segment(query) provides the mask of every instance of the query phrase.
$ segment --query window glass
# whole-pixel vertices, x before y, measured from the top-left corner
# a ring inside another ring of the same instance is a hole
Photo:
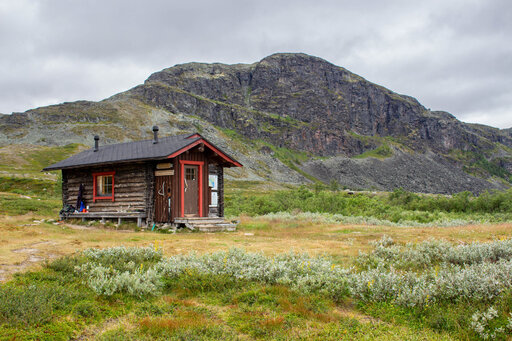
[[[112,175],[105,175],[103,176],[98,176],[97,179],[97,189],[96,194],[99,196],[111,196],[112,194]]]
[[[194,181],[196,177],[195,172],[195,168],[186,168],[185,171],[186,180],[189,180]]]

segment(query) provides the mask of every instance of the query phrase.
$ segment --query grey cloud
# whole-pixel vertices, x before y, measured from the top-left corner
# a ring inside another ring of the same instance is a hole
[[[303,52],[316,55],[395,91],[417,97],[428,108],[450,111],[460,119],[478,119],[483,123],[508,127],[512,126],[512,81],[512,48],[508,38],[512,33],[512,4],[504,0],[447,1],[435,0],[421,3],[401,0],[387,1],[234,1],[171,1],[159,0],[143,1],[80,1],[46,0],[39,1],[15,0],[0,4],[0,75],[0,112],[20,111],[54,102],[84,99],[98,100],[141,83],[152,72],[180,63],[194,61],[236,63],[252,63],[274,52]]]

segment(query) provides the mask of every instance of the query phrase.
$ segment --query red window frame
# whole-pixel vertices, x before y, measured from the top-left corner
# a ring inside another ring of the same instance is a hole
[[[115,171],[110,171],[112,172],[103,172],[93,173],[93,202],[96,202],[96,200],[101,199],[109,199],[113,201],[111,202],[114,202],[114,198],[115,178]],[[107,176],[109,175],[113,176],[112,177],[112,192],[111,196],[98,196],[97,193],[97,177],[100,176]]]
[[[199,217],[203,217],[203,170],[205,162],[203,161],[198,161],[180,160],[180,189],[181,193],[180,197],[181,201],[181,210],[180,208],[181,217],[184,217],[184,177],[185,173],[184,168],[185,165],[195,165],[199,166],[198,173],[199,182],[198,185],[199,194],[198,195],[198,203]]]

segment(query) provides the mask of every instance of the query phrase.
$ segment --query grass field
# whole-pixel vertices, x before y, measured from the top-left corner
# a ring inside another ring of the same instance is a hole
[[[263,183],[230,183],[227,194],[231,212],[240,220],[238,231],[229,233],[193,233],[185,231],[173,234],[136,230],[134,224],[108,225],[55,222],[60,205],[58,187],[53,179],[4,176],[0,185],[0,279],[4,282],[0,287],[0,339],[66,339],[131,340],[157,339],[306,340],[374,339],[407,340],[509,339],[512,326],[512,228],[509,192],[489,194],[480,198],[465,194],[452,197],[424,196],[398,191],[394,193],[348,193],[324,188],[283,188],[278,193]]]
[[[325,224],[314,221],[242,216],[238,232],[209,234],[187,232],[172,234],[126,230],[42,221],[49,218],[30,213],[13,217],[0,217],[0,259],[2,275],[9,280],[2,288],[2,304],[0,335],[7,339],[66,339],[74,337],[105,340],[138,339],[312,339],[322,340],[383,339],[435,340],[468,338],[477,340],[478,336],[468,325],[473,314],[493,305],[498,299],[474,302],[432,303],[431,307],[409,308],[383,301],[372,303],[349,295],[335,299],[321,292],[310,292],[306,295],[299,289],[278,283],[265,283],[214,276],[210,277],[194,273],[174,279],[155,295],[136,296],[123,292],[108,296],[96,293],[69,269],[65,270],[70,258],[60,258],[88,248],[105,248],[117,246],[147,246],[156,244],[165,256],[184,254],[194,251],[204,254],[238,248],[272,257],[292,250],[299,253],[306,252],[313,256],[326,255],[336,266],[347,267],[357,264],[359,252],[370,252],[376,247],[370,243],[379,240],[385,235],[392,237],[399,246],[407,242],[420,243],[431,238],[446,240],[455,244],[479,241],[507,240],[512,237],[512,223],[442,227],[409,228],[405,227],[369,225]],[[504,316],[511,310],[508,302],[498,312]],[[57,265],[45,265],[44,260],[56,261]],[[500,301],[511,295],[505,293],[500,296]],[[18,306],[28,310],[20,313]]]

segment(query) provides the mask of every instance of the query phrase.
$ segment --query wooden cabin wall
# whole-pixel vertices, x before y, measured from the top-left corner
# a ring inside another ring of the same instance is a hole
[[[155,174],[154,172],[156,167],[156,163],[147,163],[145,166],[145,178],[146,188],[145,195],[147,214],[147,218],[146,220],[148,224],[153,222],[154,218],[155,188]]]
[[[68,170],[63,169],[62,172],[62,196],[63,208],[66,204],[68,199]],[[75,206],[76,202],[75,203],[73,206]]]
[[[63,203],[75,206],[78,194],[80,183],[84,185],[84,190],[83,197],[85,201],[85,205],[89,207],[89,212],[146,212],[146,206],[149,194],[149,189],[146,183],[147,179],[147,165],[140,163],[136,164],[116,165],[102,167],[73,169],[63,171]],[[110,199],[100,199],[93,203],[93,173],[115,171],[114,180],[114,202]]]
[[[210,163],[208,167],[208,173],[209,175],[212,174],[218,175],[218,167],[216,164]],[[217,207],[209,207],[208,214],[208,216],[220,216],[219,213],[219,207],[217,204]],[[207,200],[206,200],[209,205],[211,202],[211,194],[209,193],[208,192],[209,196]],[[219,190],[218,193],[220,193]]]
[[[173,166],[174,174],[172,177],[171,194],[171,221],[176,217],[180,217],[180,199],[179,182],[179,178],[180,172],[179,165],[176,159],[172,159],[171,162]]]
[[[218,182],[218,213],[219,217],[224,217],[224,181],[223,172],[224,168],[220,165],[217,168]]]
[[[217,192],[218,194],[218,202],[216,207],[209,208],[209,215],[223,217],[224,215],[224,186],[223,169],[222,165],[210,163],[209,166],[208,174],[216,174],[218,178],[217,184],[218,188]]]

